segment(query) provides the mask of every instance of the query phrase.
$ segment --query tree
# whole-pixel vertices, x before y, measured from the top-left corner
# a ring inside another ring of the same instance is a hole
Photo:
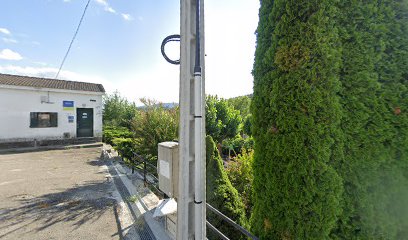
[[[341,212],[340,199],[342,190],[341,179],[329,163],[333,161],[340,161],[341,154],[337,155],[335,142],[339,140],[341,111],[338,97],[339,85],[338,73],[340,62],[337,32],[334,22],[334,16],[338,13],[334,1],[319,1],[301,0],[297,1],[277,0],[261,1],[259,24],[257,30],[257,44],[253,74],[254,78],[254,91],[251,109],[253,116],[253,135],[255,140],[254,167],[254,205],[251,220],[252,230],[263,239],[328,239],[331,231],[335,226],[338,217]]]
[[[242,119],[238,111],[228,104],[227,100],[223,99],[220,99],[216,96],[207,95],[206,100],[206,131],[208,135],[212,136],[217,143],[221,143],[223,139],[234,137],[238,134],[242,120]]]
[[[206,201],[211,205],[242,226],[246,226],[247,222],[245,215],[245,211],[243,203],[236,190],[232,185],[224,169],[223,163],[216,146],[211,136],[206,136]],[[224,234],[231,239],[241,239],[240,234],[236,234],[237,230],[223,221],[216,215],[208,210],[207,212],[207,218],[209,222]],[[208,239],[218,239],[217,236],[208,229],[207,233]]]
[[[237,96],[239,97],[230,98],[226,100],[230,106],[239,111],[242,118],[245,119],[250,113],[251,96],[250,95],[247,95],[243,96]]]
[[[253,135],[252,134],[252,114],[248,114],[245,119],[243,125],[243,133],[247,134],[249,136]]]
[[[141,101],[144,105],[144,107],[138,111],[132,122],[132,127],[136,144],[136,148],[137,152],[145,157],[154,161],[157,160],[158,148],[158,143],[166,141],[175,141],[178,137],[179,115],[178,108],[165,109],[162,104],[158,104],[154,101],[146,99],[141,99]]]
[[[235,187],[242,198],[246,211],[246,215],[249,219],[252,209],[252,202],[253,186],[252,188],[253,180],[253,170],[252,166],[253,162],[253,150],[251,149],[247,150],[243,149],[241,154],[238,155],[234,160],[228,163],[226,171],[229,179],[234,187]]]
[[[377,199],[375,207],[381,210],[381,214],[377,216],[385,220],[386,226],[379,229],[386,232],[385,236],[390,238],[399,239],[404,239],[408,234],[408,205],[406,204],[408,200],[408,92],[408,2],[404,0],[387,0],[385,1],[378,1],[379,14],[378,15],[379,23],[377,26],[378,32],[377,48],[381,53],[380,59],[377,63],[376,66],[379,77],[379,81],[382,85],[382,94],[387,110],[384,116],[387,124],[387,128],[388,138],[384,141],[384,145],[388,147],[390,156],[382,165],[381,177],[379,189],[381,199]]]
[[[378,35],[382,20],[379,4],[375,1],[340,1],[338,6],[342,14],[337,14],[337,23],[339,27],[339,34],[342,47],[342,65],[340,73],[340,80],[342,84],[340,95],[344,114],[341,125],[344,135],[344,161],[336,162],[334,166],[344,180],[344,210],[339,220],[338,225],[332,236],[341,239],[350,239],[354,238],[361,239],[396,239],[396,229],[397,223],[389,208],[391,187],[384,180],[382,176],[385,169],[391,170],[394,159],[387,143],[391,136],[390,128],[385,117],[388,111],[384,100],[383,91],[376,66],[381,60],[380,44],[384,43]],[[398,174],[394,170],[392,174]]]
[[[103,109],[103,122],[104,126],[110,125],[111,126],[120,126],[130,128],[130,123],[137,111],[137,108],[135,104],[128,101],[126,98],[122,97],[118,91],[116,91],[112,94],[108,94],[104,96],[103,101],[104,108]]]

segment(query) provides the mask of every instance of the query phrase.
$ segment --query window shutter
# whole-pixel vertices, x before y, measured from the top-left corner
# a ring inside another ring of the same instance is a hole
[[[50,113],[50,122],[51,126],[49,127],[57,127],[58,125],[58,113]]]
[[[38,113],[36,112],[31,112],[30,115],[30,128],[34,128],[38,127]]]

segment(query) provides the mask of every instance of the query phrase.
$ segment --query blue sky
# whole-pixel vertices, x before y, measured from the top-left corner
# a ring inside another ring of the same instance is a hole
[[[118,91],[130,100],[136,101],[143,96],[165,102],[178,102],[179,90],[179,67],[168,63],[162,57],[160,51],[161,40],[168,35],[179,33],[180,23],[180,0],[91,0],[87,13],[60,75],[60,79],[64,79],[102,83],[108,92]],[[48,77],[54,77],[73,35],[87,0],[2,0],[0,4],[0,73]],[[251,93],[253,80],[251,74],[255,48],[255,35],[258,19],[259,2],[255,0],[205,0],[206,64],[206,92],[227,98]],[[173,45],[170,54],[177,55],[177,45]]]

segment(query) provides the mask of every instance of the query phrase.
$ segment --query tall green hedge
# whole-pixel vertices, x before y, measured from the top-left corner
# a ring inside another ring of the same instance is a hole
[[[382,85],[383,95],[387,110],[385,117],[390,137],[383,143],[389,148],[391,157],[383,164],[381,174],[381,186],[384,193],[386,202],[376,202],[386,212],[381,215],[387,218],[388,223],[385,236],[396,239],[406,239],[408,235],[408,1],[404,0],[386,0],[382,1],[378,1],[379,7],[378,45],[381,52],[381,57],[377,64],[377,69],[379,76],[379,80]]]
[[[216,145],[211,136],[206,136],[206,199],[208,203],[239,224],[244,227],[248,224],[245,215],[245,209],[242,201],[236,189],[232,185],[224,169],[223,163],[220,156]],[[209,211],[207,211],[207,220],[224,234],[231,239],[242,239],[241,235],[235,228],[223,221],[220,217]],[[207,235],[208,239],[220,239],[211,230],[207,230]]]
[[[253,121],[253,132],[255,140],[254,173],[254,208],[251,221],[253,231],[263,239],[327,239],[336,222],[341,211],[340,200],[342,189],[342,181],[329,163],[338,161],[341,156],[341,144],[335,147],[334,143],[339,140],[341,111],[338,97],[339,85],[338,75],[340,62],[340,55],[338,43],[337,30],[334,24],[334,17],[338,12],[334,1],[300,0],[296,1],[278,0],[262,0],[259,15],[259,25],[257,31],[257,46],[253,73],[254,77],[254,93],[252,105]]]
[[[381,53],[376,46],[378,42],[378,35],[379,7],[375,1],[363,1],[345,0],[339,2],[339,9],[342,14],[337,14],[337,22],[342,50],[342,64],[339,76],[342,86],[340,93],[343,115],[341,126],[344,134],[344,161],[334,163],[337,171],[344,178],[343,213],[339,220],[337,229],[333,231],[333,238],[346,239],[360,238],[367,239],[380,239],[386,233],[391,237],[390,220],[384,206],[376,203],[384,204],[387,200],[383,190],[380,176],[384,163],[392,157],[385,143],[390,136],[388,126],[384,116],[387,112],[382,95],[381,85],[379,81],[379,75],[376,70],[376,64],[381,60]]]

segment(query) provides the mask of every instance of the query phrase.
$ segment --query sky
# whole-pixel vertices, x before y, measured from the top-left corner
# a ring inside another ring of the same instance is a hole
[[[180,33],[180,0],[91,0],[81,27],[60,74],[59,79],[100,83],[104,85],[107,93],[111,93],[117,90],[127,99],[140,103],[138,99],[145,97],[162,102],[178,102],[179,94],[179,66],[169,64],[163,58],[160,51],[161,42],[167,35]],[[87,0],[1,0],[0,7],[0,73],[54,78],[76,29]],[[205,0],[205,56],[206,93],[228,98],[252,93],[253,83],[252,70],[256,43],[255,32],[258,21],[259,0]],[[179,43],[172,43],[169,47],[169,55],[173,58],[178,58]]]

